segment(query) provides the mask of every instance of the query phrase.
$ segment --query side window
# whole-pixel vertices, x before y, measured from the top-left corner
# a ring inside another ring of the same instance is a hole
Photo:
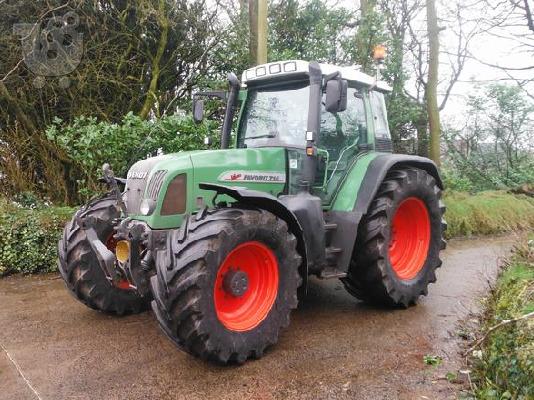
[[[390,138],[390,134],[388,124],[384,95],[380,92],[372,91],[370,93],[370,97],[371,109],[373,117],[375,130],[375,135],[377,138],[388,139]]]

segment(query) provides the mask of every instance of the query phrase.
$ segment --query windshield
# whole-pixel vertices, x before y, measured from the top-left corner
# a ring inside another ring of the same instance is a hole
[[[305,143],[305,134],[307,123],[309,100],[308,82],[303,83],[294,83],[273,88],[262,88],[249,90],[240,128],[238,147],[257,147],[269,145],[282,145],[290,147],[302,147]]]

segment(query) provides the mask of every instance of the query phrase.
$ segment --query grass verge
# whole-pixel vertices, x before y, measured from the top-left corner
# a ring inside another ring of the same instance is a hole
[[[518,230],[531,230],[534,226],[534,200],[525,195],[517,195],[502,191],[487,191],[474,194],[459,192],[446,192],[444,198],[447,209],[445,216],[448,226],[446,234],[447,238],[467,236],[495,234]]]
[[[485,308],[481,330],[486,333],[483,340],[479,339],[480,346],[476,346],[470,353],[470,362],[473,368],[473,375],[474,393],[478,399],[490,400],[513,399],[521,400],[534,399],[534,318],[523,318],[534,311],[534,239],[518,247],[514,255],[503,267],[495,285],[485,303]]]

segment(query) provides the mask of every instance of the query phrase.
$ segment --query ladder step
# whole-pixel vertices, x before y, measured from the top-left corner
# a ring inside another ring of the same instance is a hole
[[[335,223],[325,223],[324,226],[324,228],[326,231],[333,230],[337,229],[337,224]]]
[[[327,255],[334,255],[338,254],[342,252],[342,250],[341,248],[333,247],[327,247],[326,250]]]
[[[319,278],[324,279],[338,278],[342,278],[347,276],[347,272],[343,272],[331,267],[327,267],[320,272]]]

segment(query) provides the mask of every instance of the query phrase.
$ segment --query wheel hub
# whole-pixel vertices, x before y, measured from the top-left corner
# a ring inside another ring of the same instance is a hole
[[[423,269],[427,256],[431,240],[430,217],[425,203],[417,197],[410,197],[401,202],[394,215],[391,228],[389,247],[389,256],[392,267],[394,271],[401,280],[410,280],[416,277],[419,272]]]
[[[235,297],[239,297],[243,296],[248,289],[249,285],[249,279],[247,273],[238,269],[231,269],[224,275],[223,282],[223,289],[228,293]]]
[[[249,241],[240,244],[229,253],[218,269],[214,287],[214,304],[216,313],[219,320],[227,329],[240,332],[248,331],[256,327],[266,318],[274,304],[277,296],[279,283],[278,268],[278,261],[273,251],[266,244],[256,241]]]

